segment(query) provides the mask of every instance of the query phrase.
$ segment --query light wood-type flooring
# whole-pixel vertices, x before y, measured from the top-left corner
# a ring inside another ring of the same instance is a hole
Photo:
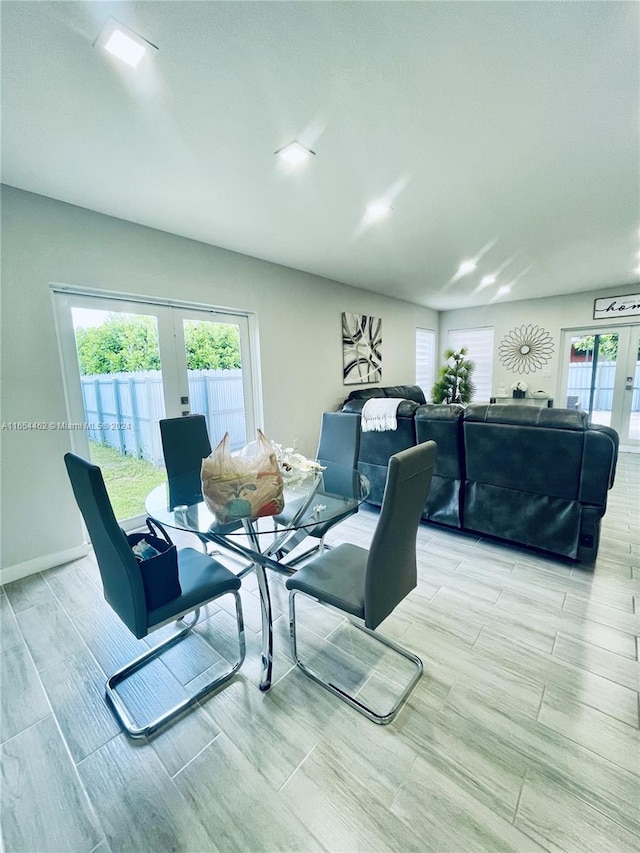
[[[439,851],[553,851],[626,853],[640,850],[640,774],[638,638],[640,455],[622,454],[603,527],[600,555],[594,570],[476,537],[421,524],[418,541],[419,585],[380,629],[423,657],[425,674],[395,722],[386,728],[372,724],[295,670],[289,655],[284,578],[270,575],[275,619],[275,685],[267,695],[258,690],[260,625],[255,576],[244,579],[243,594],[247,632],[247,659],[239,675],[195,711],[145,745],[123,736],[104,701],[105,674],[137,655],[140,647],[105,604],[92,557],[7,585],[2,592],[1,800],[3,849],[8,853],[163,853],[170,851]],[[390,651],[380,650],[335,614],[310,603],[301,609],[301,653],[316,658],[325,650],[346,686],[381,701],[407,674]],[[235,651],[231,600],[222,599],[188,641],[148,668],[129,689],[130,699],[151,709],[172,699]],[[366,507],[335,531],[332,540],[368,545],[378,515]]]

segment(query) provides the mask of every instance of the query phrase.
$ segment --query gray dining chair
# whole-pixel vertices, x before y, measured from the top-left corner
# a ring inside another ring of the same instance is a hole
[[[177,506],[195,504],[203,500],[201,485],[200,471],[202,460],[211,454],[211,447],[205,415],[193,414],[181,417],[160,419],[159,424],[163,452],[168,481],[169,497],[169,509],[173,510]]]
[[[239,592],[241,580],[212,557],[191,548],[176,548],[178,581],[177,596],[167,601],[149,604],[151,590],[146,589],[141,568],[124,533],[117,523],[100,468],[78,455],[67,453],[64,458],[76,501],[84,519],[98,565],[106,601],[133,635],[139,639],[174,621],[178,631],[115,672],[105,681],[106,696],[116,717],[131,738],[147,738],[166,725],[231,678],[242,665],[245,655],[245,642],[242,607]],[[140,725],[116,689],[117,685],[188,635],[198,621],[201,607],[227,594],[234,595],[239,652],[236,662],[222,673],[149,722]],[[191,613],[191,621],[184,620]]]
[[[193,414],[180,417],[161,419],[159,425],[168,484],[169,509],[173,510],[179,506],[190,506],[203,501],[201,477],[202,460],[211,454],[211,447],[205,415]],[[212,547],[211,539],[198,531],[191,531],[199,540],[203,550],[211,556],[222,555],[221,551]],[[252,568],[230,551],[224,550],[224,557],[242,565],[241,577]],[[241,529],[242,524],[238,521],[220,527],[220,532],[229,532]]]
[[[421,676],[423,667],[420,658],[375,631],[380,624],[417,584],[416,547],[417,530],[430,487],[436,451],[435,442],[428,441],[390,456],[386,483],[380,515],[369,550],[352,544],[344,543],[312,560],[287,579],[286,586],[289,591],[289,614],[292,655],[297,665],[306,675],[371,720],[379,724],[387,724],[391,722]],[[350,616],[353,625],[410,661],[416,669],[408,685],[388,712],[380,713],[333,682],[328,681],[302,661],[298,655],[297,642],[295,599],[301,593]]]
[[[290,568],[317,552],[322,553],[327,546],[325,542],[325,536],[333,527],[358,511],[358,500],[348,501],[349,496],[354,495],[354,484],[351,475],[357,465],[360,442],[360,416],[356,414],[337,412],[325,412],[322,416],[320,436],[316,456],[317,461],[328,466],[323,476],[323,483],[314,500],[314,505],[319,503],[337,510],[330,520],[305,529],[299,535],[292,537],[287,548],[295,547],[306,535],[318,540],[318,544],[285,563]],[[294,500],[288,503],[283,512],[274,517],[275,522],[284,527],[289,527],[300,509],[301,501]],[[310,517],[313,511],[310,507],[305,513]],[[345,476],[349,479],[345,483]]]

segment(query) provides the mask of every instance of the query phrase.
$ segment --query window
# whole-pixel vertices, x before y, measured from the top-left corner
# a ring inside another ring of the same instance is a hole
[[[476,391],[473,402],[489,402],[492,392],[492,380],[494,349],[494,327],[485,328],[465,329],[450,330],[448,334],[448,346],[456,351],[464,347],[468,350],[468,356],[475,364],[475,370],[473,376],[473,381],[476,387]]]
[[[416,328],[416,384],[421,387],[427,399],[431,398],[431,392],[435,379],[435,332],[428,329]]]

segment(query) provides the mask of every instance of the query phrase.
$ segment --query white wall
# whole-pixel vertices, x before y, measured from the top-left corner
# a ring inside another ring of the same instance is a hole
[[[335,409],[351,389],[342,384],[341,313],[345,311],[380,316],[383,321],[383,385],[413,383],[415,372],[415,327],[437,328],[437,312],[273,264],[141,226],[8,187],[2,187],[2,421],[67,421],[67,416],[49,285],[54,282],[103,290],[171,298],[254,312],[258,318],[264,406],[264,427],[268,435],[286,443],[297,437],[303,452],[314,452],[322,410]],[[74,557],[82,541],[80,519],[66,476],[62,455],[71,448],[68,432],[1,431],[2,512],[2,582]]]
[[[440,316],[440,333],[441,351],[438,355],[438,366],[442,363],[449,330],[492,326],[495,330],[494,342],[493,389],[494,395],[501,384],[511,393],[511,385],[519,379],[525,380],[531,390],[544,390],[555,399],[555,406],[563,404],[559,397],[562,374],[562,330],[586,327],[607,328],[618,325],[628,325],[639,318],[628,318],[624,321],[593,320],[593,307],[594,299],[607,296],[628,295],[638,292],[638,285],[584,292],[572,295],[510,302],[479,307],[442,312]],[[550,361],[541,369],[532,374],[515,374],[501,364],[498,355],[498,349],[505,335],[514,329],[528,324],[537,325],[548,331],[553,340],[554,350]]]

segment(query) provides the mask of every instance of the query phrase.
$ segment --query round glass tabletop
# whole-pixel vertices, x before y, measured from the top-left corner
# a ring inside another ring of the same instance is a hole
[[[357,470],[327,462],[322,462],[324,470],[284,480],[284,509],[280,515],[265,517],[276,521],[281,531],[312,529],[320,524],[325,524],[352,512],[369,496],[369,480]],[[145,508],[148,515],[167,526],[204,535],[232,535],[245,533],[244,518],[221,525],[202,497],[200,475],[199,470],[170,480],[154,489],[146,498]],[[253,524],[255,534],[273,533],[273,524],[261,530],[259,524]]]

